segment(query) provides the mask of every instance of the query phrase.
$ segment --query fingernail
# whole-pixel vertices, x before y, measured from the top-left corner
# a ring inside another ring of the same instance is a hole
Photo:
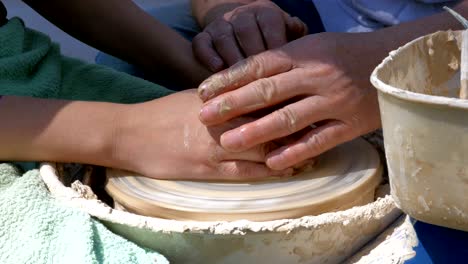
[[[210,91],[210,79],[206,79],[199,87],[198,90],[199,97],[204,101],[208,100],[213,94]]]
[[[221,136],[221,145],[225,148],[229,150],[236,150],[240,149],[243,145],[243,139],[241,133],[237,132],[227,132]]]
[[[283,162],[283,158],[281,154],[277,154],[267,158],[266,162],[268,167],[269,167],[274,170],[282,170],[284,169]]]
[[[210,103],[204,106],[203,106],[200,112],[199,117],[202,122],[208,122],[213,119],[216,118],[218,111],[218,105],[214,103]]]

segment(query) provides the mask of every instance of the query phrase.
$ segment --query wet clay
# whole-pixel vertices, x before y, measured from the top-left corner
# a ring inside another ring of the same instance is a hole
[[[409,216],[403,215],[377,237],[368,244],[352,257],[343,262],[346,264],[350,263],[357,264],[374,264],[378,263],[395,264],[403,264],[417,255],[414,249],[419,244],[416,232]]]
[[[228,221],[244,219],[259,221],[293,218],[347,209],[357,205],[363,205],[374,201],[374,192],[381,180],[382,166],[377,151],[368,143],[360,138],[342,145],[322,155],[312,169],[291,177],[258,182],[247,182],[239,183],[178,181],[157,180],[138,176],[127,172],[111,169],[107,171],[108,181],[106,187],[107,192],[120,204],[129,211],[142,215],[179,220],[215,221],[219,220]]]

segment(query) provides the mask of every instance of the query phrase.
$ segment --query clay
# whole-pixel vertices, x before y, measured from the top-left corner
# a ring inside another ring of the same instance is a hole
[[[261,221],[301,217],[305,215],[317,215],[322,213],[347,209],[357,205],[363,205],[373,201],[375,189],[381,181],[382,167],[377,151],[368,143],[360,138],[342,145],[322,155],[312,169],[291,177],[258,182],[246,182],[240,183],[177,181],[156,180],[138,176],[131,173],[111,169],[107,171],[108,181],[105,189],[116,201],[129,211],[143,215],[179,220],[211,221],[216,220],[236,220],[245,219],[257,221]]]
[[[372,241],[350,258],[343,263],[364,264],[382,263],[391,264],[403,264],[417,255],[414,249],[418,244],[418,240],[416,232],[409,216],[403,215],[398,219],[388,228]]]
[[[415,219],[437,225],[468,231],[468,152],[468,100],[459,99],[460,85],[460,61],[461,31],[447,31],[434,33],[415,40],[393,52],[376,69],[370,79],[377,89],[385,142],[385,151],[392,196],[400,208]]]

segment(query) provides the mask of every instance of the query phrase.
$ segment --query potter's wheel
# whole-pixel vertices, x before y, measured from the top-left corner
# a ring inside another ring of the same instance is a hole
[[[374,200],[374,191],[381,179],[382,169],[380,160],[377,151],[368,143],[360,138],[337,147],[323,154],[318,160],[311,171],[301,173],[288,179],[276,179],[260,182],[241,183],[180,181],[154,180],[111,168],[107,172],[108,181],[106,187],[107,192],[113,197],[115,201],[129,211],[142,215],[181,220],[197,220],[201,221],[246,219],[258,221],[300,217],[306,215],[316,215],[327,212],[347,209],[354,206],[366,204]]]

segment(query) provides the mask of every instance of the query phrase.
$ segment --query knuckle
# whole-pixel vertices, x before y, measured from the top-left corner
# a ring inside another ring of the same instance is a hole
[[[206,32],[202,32],[198,34],[193,38],[192,43],[193,41],[193,45],[199,45],[203,43],[204,42],[205,42],[209,41],[210,37],[209,36]]]
[[[222,21],[218,21],[211,26],[211,27],[207,29],[207,32],[214,38],[221,38],[226,37],[232,35],[233,31],[231,24],[223,20]]]
[[[310,154],[315,153],[320,153],[324,151],[325,151],[326,141],[326,140],[322,135],[318,134],[313,134],[305,143],[306,148],[306,152]]]
[[[264,67],[265,59],[260,55],[256,55],[258,56],[254,56],[247,58],[245,68],[246,72],[250,72],[253,71],[255,77],[259,77],[264,76],[265,72],[265,65]]]
[[[219,33],[214,36],[215,40],[215,42],[219,42],[227,40],[232,38],[232,34],[231,33],[233,32],[221,32]]]
[[[237,35],[242,36],[248,36],[248,34],[250,30],[251,29],[249,24],[243,22],[239,22],[234,24],[234,30]]]
[[[277,95],[277,92],[278,88],[275,82],[269,78],[263,78],[258,81],[258,83],[255,87],[254,91],[255,91],[257,96],[265,106],[271,103]]]
[[[236,103],[236,99],[234,96],[227,94],[229,95],[223,96],[225,97],[221,99],[219,105],[219,112],[221,115],[225,115],[231,112],[231,110],[232,110],[237,108]]]
[[[232,32],[232,27],[230,23],[224,20],[217,24],[218,33],[219,31],[222,34],[227,34]]]
[[[291,108],[286,106],[286,107],[276,111],[276,117],[278,121],[279,124],[290,134],[294,133],[296,132],[298,128],[297,121],[297,115]]]
[[[244,77],[252,75],[251,71],[253,69],[249,61],[251,59],[247,58],[249,59],[239,61],[232,66],[231,67],[227,72],[227,79],[232,80],[239,80]]]

